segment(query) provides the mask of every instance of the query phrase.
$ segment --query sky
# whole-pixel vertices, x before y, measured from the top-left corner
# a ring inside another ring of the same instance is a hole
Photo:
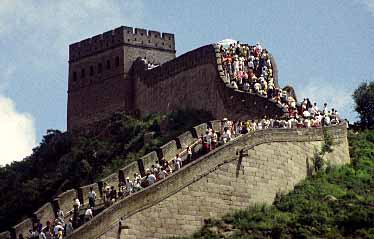
[[[15,160],[21,160],[32,152],[32,148],[40,142],[47,129],[66,130],[66,118],[68,59],[68,45],[122,25],[173,33],[175,33],[177,56],[201,46],[229,38],[252,44],[259,42],[273,54],[277,62],[279,73],[279,81],[282,86],[291,85],[295,87],[298,98],[308,97],[320,105],[325,102],[339,110],[342,117],[353,121],[358,120],[353,108],[352,93],[360,83],[374,80],[374,0],[317,0],[313,1],[301,0],[288,1],[218,0],[192,0],[186,1],[164,0],[61,0],[57,1],[33,0],[0,0],[0,166]]]

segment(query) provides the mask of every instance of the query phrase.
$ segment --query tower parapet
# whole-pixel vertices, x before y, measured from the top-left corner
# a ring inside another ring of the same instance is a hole
[[[122,26],[117,28],[84,40],[74,43],[69,46],[69,61],[77,61],[85,57],[100,53],[100,52],[123,45],[145,48],[166,51],[175,53],[175,41],[174,34],[168,33],[163,33],[156,31],[130,27]]]

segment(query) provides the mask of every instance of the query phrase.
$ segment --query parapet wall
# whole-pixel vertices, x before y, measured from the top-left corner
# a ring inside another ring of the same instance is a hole
[[[230,87],[229,81],[225,79],[221,62],[221,57],[217,45],[207,45],[186,53],[154,69],[135,73],[135,108],[143,115],[158,112],[168,112],[179,109],[186,109],[191,108],[204,110],[212,113],[215,118],[222,118],[226,117],[234,119],[258,119],[265,115],[273,117],[280,116],[287,114],[283,107],[272,100],[262,96],[252,93],[236,90]]]
[[[243,208],[256,203],[272,203],[277,192],[286,192],[290,190],[299,182],[310,174],[313,168],[313,155],[323,145],[325,131],[334,139],[333,152],[326,155],[326,160],[333,165],[340,165],[350,162],[348,147],[346,123],[338,126],[322,129],[275,129],[260,131],[240,137],[207,154],[164,180],[157,183],[116,203],[102,212],[92,220],[76,231],[70,238],[93,238],[108,239],[124,237],[129,238],[162,238],[174,236],[185,236],[192,233],[203,225],[204,220],[213,217],[219,217],[235,209]],[[125,224],[130,228],[127,230],[118,230],[118,222],[120,217],[125,218]]]
[[[76,61],[88,56],[93,55],[106,50],[122,45],[129,45],[137,47],[150,48],[163,51],[168,51],[175,52],[175,43],[174,34],[166,33],[161,33],[157,31],[148,30],[123,26],[106,32],[70,45],[69,48],[69,61]]]

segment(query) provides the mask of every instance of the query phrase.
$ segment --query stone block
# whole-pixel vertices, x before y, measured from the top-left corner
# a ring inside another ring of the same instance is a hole
[[[208,124],[205,123],[201,124],[197,126],[193,127],[193,131],[194,137],[201,137],[199,136],[204,135],[207,129],[207,125]]]
[[[149,153],[140,158],[143,161],[144,169],[151,168],[151,166],[155,164],[156,161],[158,161],[158,157],[156,152],[154,151],[153,151]]]
[[[168,161],[172,160],[178,152],[177,145],[175,140],[173,140],[160,147],[163,157]]]
[[[21,233],[24,237],[25,238],[27,238],[28,233],[29,235],[29,230],[32,229],[33,223],[33,221],[29,218],[26,219],[20,223],[14,226],[13,229],[17,238],[18,238]]]
[[[125,167],[119,170],[119,176],[122,181],[123,178],[123,181],[126,177],[130,177],[131,180],[133,180],[134,176],[135,173],[139,173],[138,163],[137,162],[133,162],[131,163]]]
[[[53,222],[53,221],[55,218],[55,213],[54,211],[51,203],[46,203],[33,214],[35,218],[39,219],[41,224],[42,222],[43,226],[45,226],[47,221]]]
[[[73,209],[73,203],[74,199],[78,197],[78,194],[76,190],[75,189],[71,189],[71,190],[66,191],[58,196],[56,199],[58,207],[63,211],[65,215],[68,215]]]
[[[103,187],[104,185],[106,186],[110,186],[108,187],[114,186],[116,189],[118,186],[119,181],[119,177],[118,173],[114,173],[105,178],[100,181],[103,183]],[[98,193],[97,191],[96,193]]]
[[[198,140],[197,138],[194,138],[191,132],[188,131],[184,133],[177,137],[177,142],[178,140],[181,149],[183,150],[185,149],[192,144]]]
[[[214,131],[220,133],[221,133],[221,120],[213,120],[215,121],[210,121],[211,126]]]

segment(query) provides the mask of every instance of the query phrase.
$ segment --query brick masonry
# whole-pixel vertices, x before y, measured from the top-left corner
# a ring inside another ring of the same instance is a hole
[[[102,239],[121,238],[161,238],[173,236],[183,236],[191,234],[202,226],[204,219],[220,217],[233,210],[243,208],[258,203],[272,203],[277,192],[287,192],[307,176],[313,167],[312,157],[315,152],[320,149],[323,142],[323,129],[273,129],[271,130],[259,131],[251,135],[242,136],[197,160],[165,180],[157,183],[146,189],[120,201],[104,211],[90,222],[77,230],[71,238],[98,238]],[[349,163],[349,157],[346,124],[326,129],[334,140],[333,152],[326,155],[326,159],[329,163],[337,165]],[[130,228],[118,232],[118,221],[120,217],[125,217],[125,223]]]

